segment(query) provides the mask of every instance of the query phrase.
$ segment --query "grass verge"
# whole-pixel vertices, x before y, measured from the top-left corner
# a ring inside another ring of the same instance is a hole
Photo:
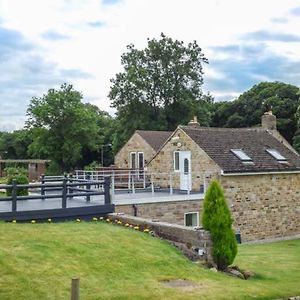
[[[220,273],[215,273],[187,260],[179,251],[162,240],[156,239],[147,234],[113,225],[98,222],[92,223],[83,222],[79,223],[70,222],[51,224],[22,224],[0,223],[0,299],[4,300],[17,299],[68,299],[70,295],[70,278],[75,277],[80,277],[80,289],[81,299],[225,299],[273,299],[287,297],[300,294],[300,240],[289,241],[256,245],[239,245],[239,253],[236,262],[241,268],[256,272],[256,276],[246,281]],[[197,285],[192,288],[172,288],[164,286],[161,281],[170,279],[184,279],[193,281]]]

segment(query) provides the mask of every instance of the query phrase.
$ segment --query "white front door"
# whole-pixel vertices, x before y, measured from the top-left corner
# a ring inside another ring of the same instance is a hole
[[[190,191],[191,189],[191,152],[189,151],[180,151],[179,157],[180,163],[179,162],[180,170],[180,189]]]

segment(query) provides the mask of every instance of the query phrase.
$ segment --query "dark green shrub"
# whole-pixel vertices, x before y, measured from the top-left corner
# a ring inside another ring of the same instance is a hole
[[[15,175],[9,176],[8,179],[7,184],[11,185],[14,179],[15,179],[17,184],[28,184],[29,182],[28,178],[26,175],[22,174],[17,174]],[[28,194],[28,190],[27,188],[17,189],[17,195],[20,196],[27,196]],[[7,196],[11,196],[12,194],[12,189],[6,189],[6,192]]]
[[[237,253],[237,244],[234,232],[232,228],[232,221],[231,214],[225,199],[223,191],[218,181],[214,180],[211,183],[206,193],[203,206],[202,223],[204,229],[210,231],[213,244],[212,254],[214,262],[216,263],[218,269],[223,270],[227,268],[234,260]]]

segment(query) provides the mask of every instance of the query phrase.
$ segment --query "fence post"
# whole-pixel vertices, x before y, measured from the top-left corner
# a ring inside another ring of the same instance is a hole
[[[17,184],[16,179],[13,179],[12,182],[12,211],[15,212],[17,211]]]
[[[87,189],[86,194],[86,202],[90,202],[90,194],[89,194],[91,187],[90,181],[90,177],[91,177],[89,173],[88,175],[87,173],[86,178],[88,181],[88,183],[86,185],[86,191]]]
[[[44,186],[45,182],[45,176],[43,173],[40,178],[41,178],[41,185],[42,183],[41,190],[41,196],[44,196],[45,194],[45,190]],[[43,197],[42,200],[45,200]]]
[[[67,206],[67,178],[65,177],[63,178],[62,193],[62,207],[64,210]]]
[[[68,194],[72,194],[73,192],[73,186],[69,186],[68,189]],[[73,183],[73,174],[70,174],[69,177],[69,183]],[[74,196],[70,196],[71,200],[73,197]]]
[[[110,195],[110,178],[109,176],[105,176],[104,179],[104,204],[111,204]]]
[[[79,300],[79,278],[72,278],[71,283],[71,300]]]

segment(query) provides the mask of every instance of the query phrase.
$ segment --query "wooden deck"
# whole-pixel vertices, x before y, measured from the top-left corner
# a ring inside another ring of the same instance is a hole
[[[102,181],[80,181],[76,182],[71,178],[60,177],[61,181],[57,181],[57,178],[52,178],[55,182],[50,184],[45,182],[36,184],[18,185],[14,183],[11,185],[1,185],[2,188],[8,188],[12,189],[12,196],[0,199],[0,220],[8,221],[15,220],[22,221],[36,219],[34,220],[53,219],[86,218],[103,216],[114,211],[114,204],[111,203],[110,196],[110,183],[108,178]],[[17,196],[17,190],[22,188],[35,189],[40,190],[37,192],[32,192],[27,196]],[[102,189],[92,189],[96,185],[102,185]]]

